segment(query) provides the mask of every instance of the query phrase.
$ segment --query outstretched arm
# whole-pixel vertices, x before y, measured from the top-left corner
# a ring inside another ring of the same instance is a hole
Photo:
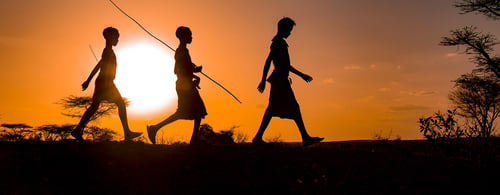
[[[271,52],[270,52],[265,62],[262,78],[260,83],[258,87],[258,90],[261,94],[264,91],[266,82],[267,75],[270,68],[271,60],[272,62]]]
[[[82,90],[86,90],[88,87],[90,82],[95,75],[99,70],[101,65],[102,59],[94,68],[87,79],[82,85]]]
[[[309,82],[313,80],[314,79],[310,76],[299,71],[292,66],[290,64],[290,71],[295,74],[299,76],[304,80],[307,82]]]

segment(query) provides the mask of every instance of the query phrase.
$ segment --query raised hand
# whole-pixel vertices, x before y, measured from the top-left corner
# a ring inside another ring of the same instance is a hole
[[[201,65],[199,66],[195,66],[194,71],[195,72],[201,72],[202,70],[202,66]]]
[[[265,79],[263,82],[262,80],[258,86],[258,88],[257,88],[260,93],[264,93],[263,92],[265,88],[266,82]]]
[[[82,84],[82,91],[85,91],[88,87],[90,82],[91,81],[87,80],[83,83]]]
[[[306,74],[302,74],[301,77],[301,78],[307,82],[310,82],[314,79],[312,77]]]

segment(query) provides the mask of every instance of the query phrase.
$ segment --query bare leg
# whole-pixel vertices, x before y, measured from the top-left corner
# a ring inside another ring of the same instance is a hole
[[[117,105],[120,119],[123,127],[125,140],[130,140],[137,137],[141,135],[143,133],[137,132],[132,132],[129,127],[128,123],[126,107],[124,101],[118,101],[114,103]]]
[[[252,142],[255,143],[264,143],[264,141],[262,139],[264,133],[269,124],[272,117],[268,109],[266,109],[266,110],[263,117],[261,124],[257,133],[253,139]]]
[[[79,141],[83,141],[83,136],[82,138],[83,131],[85,127],[90,120],[90,119],[94,114],[97,110],[99,108],[100,102],[99,100],[93,100],[90,107],[86,110],[81,119],[79,123],[76,128],[72,131],[71,135],[74,137]]]
[[[190,142],[190,144],[194,145],[196,144],[200,144],[199,131],[201,122],[201,118],[197,118],[194,120],[194,124],[192,136]]]
[[[309,139],[310,137],[310,136],[307,132],[301,115],[298,116],[298,117],[294,119],[294,120],[296,124],[299,129],[300,135],[301,133],[302,140]]]
[[[296,118],[294,120],[299,129],[299,131],[301,135],[304,147],[305,146],[307,146],[321,142],[324,138],[318,137],[312,137],[307,133],[302,117],[300,113],[299,112],[299,116]]]
[[[159,129],[166,125],[167,125],[179,119],[178,115],[175,113],[173,114],[164,120],[159,123],[155,125],[151,125],[153,126],[157,129]]]
[[[148,136],[150,140],[154,145],[156,142],[156,135],[159,129],[166,125],[167,125],[179,119],[178,115],[175,113],[173,114],[164,120],[159,123],[155,125],[147,126],[147,127]]]

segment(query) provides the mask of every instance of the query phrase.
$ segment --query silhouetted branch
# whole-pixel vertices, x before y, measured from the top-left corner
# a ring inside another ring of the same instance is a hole
[[[491,72],[495,74],[500,79],[500,58],[495,56],[491,56],[490,52],[493,52],[493,47],[497,44],[494,36],[490,34],[483,34],[477,31],[477,28],[473,26],[468,26],[461,29],[451,31],[451,35],[448,37],[443,37],[439,45],[448,46],[457,46],[464,45],[466,46],[465,53],[475,55],[472,59],[478,66],[478,71],[482,71]]]
[[[84,96],[80,97],[71,95],[62,99],[56,103],[62,105],[64,110],[62,113],[63,115],[74,118],[81,118],[83,114],[90,106],[92,102],[92,97],[88,96]],[[117,108],[116,104],[104,102],[102,102],[95,114],[91,117],[90,121],[93,121],[103,117],[111,114],[118,109]],[[123,99],[128,106],[129,101],[126,99]]]
[[[479,135],[483,138],[488,138],[494,130],[494,122],[498,117],[500,113],[500,79],[494,76],[471,74],[461,75],[459,79],[455,80],[455,86],[449,96],[450,100],[454,103],[455,107],[460,111],[459,114],[467,118],[473,119],[479,130]]]
[[[463,12],[460,14],[465,14],[473,12],[477,12],[482,14],[489,18],[493,19],[495,20],[500,19],[500,0],[462,0],[460,1],[455,3],[454,6],[460,9]]]
[[[5,124],[1,124],[1,126],[6,128],[13,129],[19,129],[32,128],[32,126],[27,125],[23,123],[12,124],[8,124],[4,123]]]

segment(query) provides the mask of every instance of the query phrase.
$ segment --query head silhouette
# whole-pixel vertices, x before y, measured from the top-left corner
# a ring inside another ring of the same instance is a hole
[[[112,27],[107,27],[107,28],[103,30],[103,35],[107,42],[108,42],[113,46],[117,44],[118,42],[119,33],[117,29]]]
[[[181,26],[177,28],[176,33],[176,37],[182,42],[187,43],[191,43],[192,41],[192,34],[191,30],[187,27],[183,26]]]
[[[292,19],[288,17],[283,17],[278,23],[278,32],[277,34],[282,36],[285,38],[287,38],[290,34],[293,28],[296,24]]]

